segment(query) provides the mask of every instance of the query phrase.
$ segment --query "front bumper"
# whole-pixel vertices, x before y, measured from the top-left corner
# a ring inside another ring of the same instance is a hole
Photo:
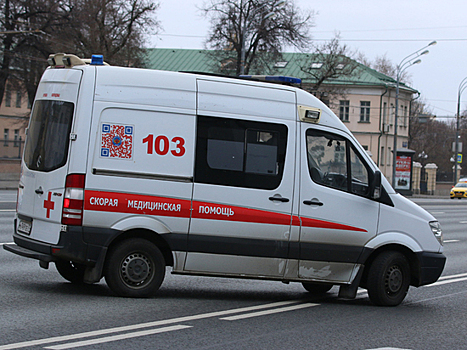
[[[437,281],[443,271],[446,261],[446,257],[444,254],[440,253],[421,252],[416,254],[419,260],[420,272],[419,277],[420,275],[418,286],[421,286],[433,283]]]
[[[467,198],[467,192],[461,192],[455,191],[451,191],[450,193],[450,197],[453,198]]]

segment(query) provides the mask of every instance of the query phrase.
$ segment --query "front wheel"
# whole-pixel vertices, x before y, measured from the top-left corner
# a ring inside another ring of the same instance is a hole
[[[380,254],[373,262],[369,270],[367,282],[367,289],[370,300],[375,304],[381,306],[396,306],[400,304],[406,296],[410,282],[410,268],[407,260],[403,254],[395,251],[387,251]]]
[[[126,297],[149,297],[154,295],[157,291],[162,283],[165,273],[165,262],[162,254],[158,248],[150,241],[143,239],[128,239],[121,242],[110,251],[105,267],[105,280],[111,290],[119,296]]]

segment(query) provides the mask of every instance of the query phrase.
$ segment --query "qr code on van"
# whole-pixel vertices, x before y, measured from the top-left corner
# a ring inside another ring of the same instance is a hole
[[[101,145],[100,156],[105,158],[128,159],[132,159],[133,143],[133,137],[134,127],[131,125],[109,124],[102,124],[101,131]]]

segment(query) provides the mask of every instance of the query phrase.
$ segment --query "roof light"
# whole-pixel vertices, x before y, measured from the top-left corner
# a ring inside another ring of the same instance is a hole
[[[318,123],[322,112],[321,109],[312,107],[304,106],[299,105],[298,108],[299,116],[301,121],[305,122],[314,123]]]
[[[298,78],[283,76],[276,76],[256,75],[240,75],[240,77],[254,80],[272,82],[276,83],[295,84],[300,84],[302,79]]]
[[[91,61],[91,65],[104,65],[104,60],[103,55],[92,55]]]

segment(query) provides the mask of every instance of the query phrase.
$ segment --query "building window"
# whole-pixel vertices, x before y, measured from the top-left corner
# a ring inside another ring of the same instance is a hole
[[[339,111],[339,117],[342,121],[347,122],[349,121],[349,108],[350,102],[347,100],[342,100],[338,102],[340,103]]]
[[[404,127],[407,127],[408,125],[408,111],[407,106],[404,106],[404,110],[403,114],[404,113],[403,117],[404,119],[403,123]]]
[[[8,144],[9,134],[9,129],[5,128],[4,131],[4,146],[6,146],[7,148]]]
[[[380,165],[383,166],[384,166],[385,158],[384,150],[384,146],[381,147],[380,161]]]
[[[289,61],[278,61],[280,62],[276,62],[274,66],[274,68],[285,68],[287,66],[288,62]]]
[[[22,95],[21,91],[18,90],[16,96],[16,108],[21,108],[22,102]]]
[[[370,101],[361,101],[360,104],[361,108],[360,109],[360,122],[370,122]]]
[[[383,121],[383,125],[386,125],[387,123],[387,102],[384,102],[383,105],[382,117]]]
[[[7,86],[6,90],[5,91],[5,107],[11,107],[11,86]]]
[[[394,123],[394,117],[395,111],[394,104],[391,103],[390,110],[390,115],[389,122],[392,126]]]
[[[392,156],[391,152],[391,148],[389,147],[388,146],[387,153],[387,165],[390,166],[391,164],[391,159],[392,161],[391,156]]]
[[[20,138],[19,133],[19,129],[15,129],[14,132],[14,147],[19,147],[19,142]]]

